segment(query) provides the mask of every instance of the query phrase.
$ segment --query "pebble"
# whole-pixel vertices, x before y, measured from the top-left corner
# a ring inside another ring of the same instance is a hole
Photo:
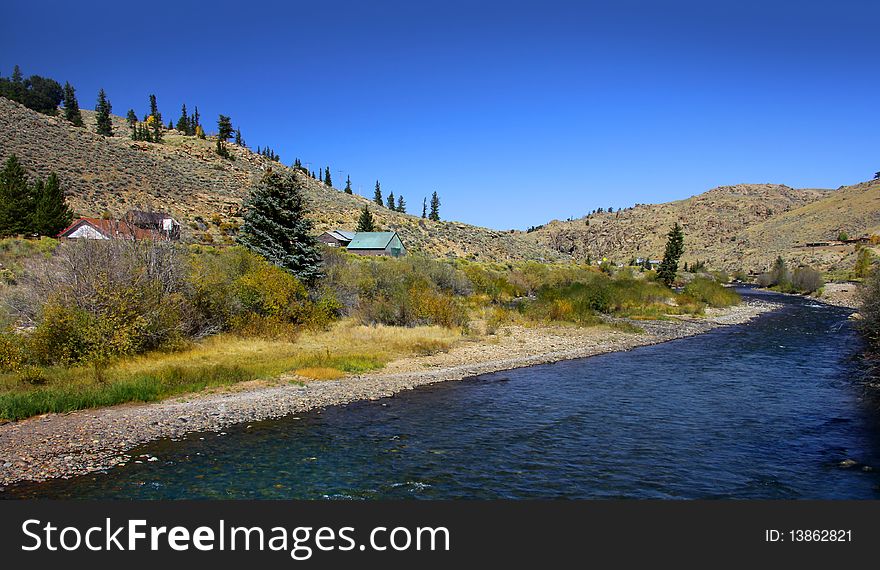
[[[37,419],[0,425],[0,457],[19,457],[17,463],[6,462],[0,476],[0,486],[23,480],[39,481],[106,470],[130,460],[123,452],[152,440],[163,438],[176,439],[193,432],[201,432],[283,416],[298,418],[297,414],[310,410],[319,415],[324,407],[345,404],[360,400],[385,398],[398,392],[429,384],[520,367],[590,356],[614,350],[626,350],[702,333],[717,327],[742,323],[779,306],[765,301],[750,301],[730,309],[708,312],[705,318],[692,320],[640,321],[636,324],[644,330],[643,334],[621,335],[599,341],[593,337],[587,342],[574,336],[561,342],[557,337],[542,344],[537,336],[528,345],[539,354],[512,356],[503,350],[493,354],[488,346],[477,360],[464,351],[458,364],[439,365],[426,371],[417,358],[407,371],[347,377],[335,382],[311,382],[304,385],[280,385],[252,391],[197,395],[183,401],[177,399],[151,404],[125,406],[65,414],[53,414]],[[552,352],[545,348],[551,341],[559,344]],[[65,462],[65,455],[74,459]],[[159,461],[152,456],[147,461]]]

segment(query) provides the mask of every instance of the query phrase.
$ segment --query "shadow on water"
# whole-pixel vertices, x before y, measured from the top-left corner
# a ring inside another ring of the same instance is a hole
[[[699,336],[629,351],[498,373],[422,388],[380,401],[358,403],[228,429],[226,433],[193,434],[180,441],[158,441],[130,452],[136,462],[106,472],[46,483],[12,486],[3,497],[106,498],[619,498],[880,498],[880,431],[878,390],[867,390],[864,380],[871,372],[845,311],[801,298],[772,295],[783,307],[744,326],[727,327]]]

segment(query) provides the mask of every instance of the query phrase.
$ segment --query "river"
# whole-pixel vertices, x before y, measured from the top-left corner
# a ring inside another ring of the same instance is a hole
[[[880,396],[865,387],[860,341],[846,317],[850,312],[797,297],[771,296],[784,306],[747,324],[718,329],[702,335],[629,351],[502,372],[420,388],[390,398],[331,408],[281,419],[237,426],[222,433],[197,433],[178,441],[157,441],[132,451],[133,462],[110,471],[37,484],[19,484],[8,488],[2,497],[178,499],[251,498],[367,499],[380,498],[454,499],[459,498],[733,498],[762,499],[819,498],[880,498]]]

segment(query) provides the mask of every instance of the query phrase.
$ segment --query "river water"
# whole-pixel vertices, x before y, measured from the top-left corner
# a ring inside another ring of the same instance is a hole
[[[861,344],[843,310],[796,297],[771,296],[784,307],[745,325],[723,328],[702,335],[630,351],[503,372],[421,388],[386,399],[360,403],[231,428],[225,432],[192,434],[183,440],[154,442],[131,452],[137,462],[102,473],[8,488],[3,498],[329,498],[333,499],[416,498],[880,498],[880,397],[862,385],[866,370],[860,357]],[[855,466],[841,467],[844,460],[856,461]]]

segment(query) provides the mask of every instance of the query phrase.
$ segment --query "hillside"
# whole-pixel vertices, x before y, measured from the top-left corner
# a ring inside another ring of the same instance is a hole
[[[269,160],[244,148],[228,144],[235,161],[223,159],[214,152],[214,139],[202,140],[168,131],[162,144],[131,141],[125,119],[114,116],[114,137],[105,138],[94,133],[94,113],[83,110],[85,128],[75,128],[62,118],[43,115],[0,97],[0,160],[15,152],[32,175],[46,176],[54,170],[65,185],[70,203],[79,216],[119,216],[129,209],[138,208],[168,211],[182,223],[184,239],[191,241],[231,242],[234,229],[240,222],[240,204],[247,195],[249,186],[269,168],[287,170],[286,166]],[[511,232],[502,232],[455,222],[434,222],[373,205],[369,199],[330,188],[306,175],[295,172],[305,189],[317,230],[354,228],[359,214],[365,204],[370,204],[375,219],[382,228],[397,230],[410,251],[441,257],[468,257],[483,261],[510,261],[530,259],[555,259],[563,256],[543,245]],[[402,190],[413,205],[419,198]]]
[[[853,237],[880,231],[880,180],[834,190],[794,189],[783,185],[763,184],[747,184],[719,187],[688,199],[661,204],[639,205],[619,212],[594,214],[572,221],[553,221],[527,234],[527,238],[578,258],[590,257],[595,260],[604,257],[624,262],[633,257],[659,258],[662,254],[667,230],[676,221],[683,225],[686,238],[685,262],[704,260],[715,268],[762,271],[780,254],[793,263],[807,263],[827,271],[852,266],[855,246],[850,245],[831,247],[804,247],[807,243],[834,240],[842,230]]]

